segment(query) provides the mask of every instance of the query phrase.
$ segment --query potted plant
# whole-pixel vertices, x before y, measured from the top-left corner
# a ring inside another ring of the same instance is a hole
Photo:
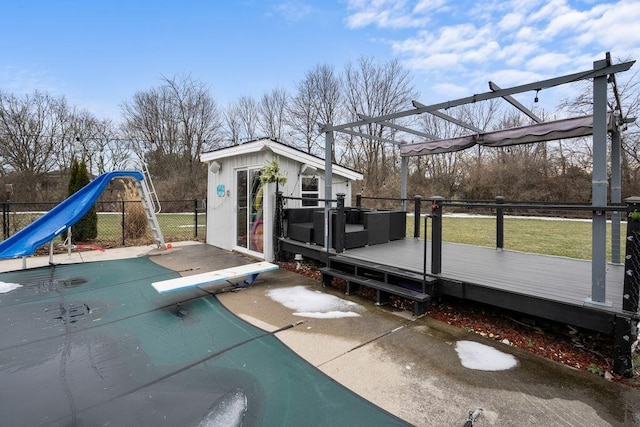
[[[275,182],[279,184],[285,184],[288,178],[280,172],[280,167],[279,162],[277,158],[273,158],[272,160],[260,169],[260,179],[262,184],[272,183]]]

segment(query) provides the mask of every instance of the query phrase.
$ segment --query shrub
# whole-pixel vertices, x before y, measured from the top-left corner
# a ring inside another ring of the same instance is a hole
[[[135,239],[142,237],[146,234],[148,222],[147,217],[142,204],[141,199],[133,183],[127,182],[124,188],[123,199],[125,202],[125,220],[124,218],[125,228],[124,233],[126,238]]]
[[[85,215],[77,222],[72,227],[72,240],[75,242],[84,242],[96,239],[98,231],[97,224],[98,219],[95,205],[93,205]],[[90,177],[84,159],[79,163],[74,157],[71,165],[68,189],[68,195],[71,196],[85,186],[90,182]],[[65,231],[62,238],[67,239],[67,233]]]

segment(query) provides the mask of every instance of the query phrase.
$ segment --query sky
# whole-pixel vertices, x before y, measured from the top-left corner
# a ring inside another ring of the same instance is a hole
[[[295,84],[317,65],[332,65],[337,71],[365,56],[382,63],[396,58],[409,72],[423,104],[442,102],[488,91],[489,79],[503,88],[593,68],[593,61],[602,59],[610,51],[615,62],[640,58],[640,0],[599,1],[595,0],[260,0],[214,1],[116,0],[70,1],[35,0],[24,2],[4,2],[0,18],[0,90],[21,96],[37,90],[64,97],[73,105],[102,118],[120,119],[121,105],[132,99],[135,93],[160,86],[162,77],[189,76],[208,85],[211,94],[221,108],[245,95],[258,98],[278,87],[294,94]],[[520,101],[529,106],[528,94]],[[640,68],[636,63],[630,73]]]

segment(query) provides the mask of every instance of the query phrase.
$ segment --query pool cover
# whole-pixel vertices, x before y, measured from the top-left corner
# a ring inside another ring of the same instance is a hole
[[[384,411],[338,384],[284,346],[274,335],[242,321],[220,304],[217,298],[199,289],[160,295],[150,286],[150,282],[178,277],[177,273],[156,264],[146,257],[132,259],[56,266],[0,274],[0,285],[5,291],[17,283],[22,286],[0,295],[0,413],[6,425],[59,425],[276,426],[335,426],[408,425],[403,421]]]

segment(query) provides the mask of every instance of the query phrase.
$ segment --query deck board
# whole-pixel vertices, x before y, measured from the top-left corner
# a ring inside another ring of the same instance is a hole
[[[553,256],[525,253],[454,243],[443,243],[442,264],[441,277],[457,281],[557,302],[579,306],[588,306],[595,309],[622,313],[622,299],[624,266],[608,264],[606,276],[606,301],[611,303],[611,307],[589,305],[586,301],[591,295],[591,270],[592,266],[590,261]],[[340,255],[401,268],[418,273],[423,273],[424,240],[408,238],[383,244],[349,250]],[[431,242],[427,242],[427,272],[431,272]]]

